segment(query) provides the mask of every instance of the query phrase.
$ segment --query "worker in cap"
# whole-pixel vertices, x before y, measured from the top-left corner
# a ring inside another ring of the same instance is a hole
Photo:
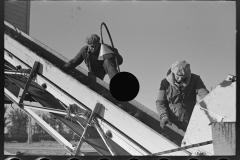
[[[185,61],[177,61],[173,63],[166,73],[166,77],[161,81],[159,92],[157,97],[156,106],[157,111],[159,115],[160,121],[160,125],[163,129],[167,124],[171,125],[173,123],[181,130],[185,131],[189,122],[193,109],[197,101],[197,94],[201,100],[209,93],[199,75],[191,73],[190,64]]]
[[[60,68],[64,71],[67,72],[72,69],[79,65],[84,61],[90,72],[94,75],[102,80],[103,80],[107,73],[111,81],[114,75],[118,73],[117,66],[114,57],[106,58],[108,59],[100,60],[98,59],[101,47],[100,38],[97,34],[92,34],[87,37],[85,41],[86,45],[81,48],[77,55],[63,66]],[[118,60],[118,64],[120,65],[123,63],[123,59],[121,55],[119,54],[117,49],[112,47],[109,45],[105,44],[109,49],[113,51]]]

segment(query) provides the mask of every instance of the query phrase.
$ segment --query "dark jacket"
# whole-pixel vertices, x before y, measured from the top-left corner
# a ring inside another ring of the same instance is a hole
[[[163,116],[167,115],[169,118],[173,123],[178,122],[184,122],[188,123],[192,113],[194,107],[197,101],[197,94],[201,100],[202,99],[210,92],[206,89],[206,88],[203,82],[199,76],[195,74],[191,73],[190,77],[188,78],[186,87],[182,89],[175,85],[175,81],[174,74],[170,71],[172,70],[168,70],[166,78],[165,78],[161,81],[160,88],[157,99],[156,104],[156,108],[161,120]]]
[[[84,45],[86,46],[82,47],[76,56],[68,62],[62,67],[62,70],[66,72],[74,68],[79,65],[84,61],[90,72],[97,73],[102,72],[104,73],[105,71],[103,67],[103,60],[98,60],[99,53],[100,51],[100,46],[99,49],[96,53],[97,54],[89,53],[88,45]],[[121,55],[119,54],[117,49],[110,46],[106,44],[115,54],[116,57],[117,55],[118,63],[120,66],[123,62],[123,59]],[[113,56],[112,58],[110,58],[115,64],[115,60]]]

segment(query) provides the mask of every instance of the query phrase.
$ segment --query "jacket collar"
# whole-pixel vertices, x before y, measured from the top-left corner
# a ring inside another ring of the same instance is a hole
[[[181,84],[176,83],[175,79],[174,74],[171,70],[171,68],[169,68],[166,73],[166,80],[174,87],[178,90],[182,89],[181,90],[183,91],[189,84],[191,79],[191,74],[190,74],[189,78],[188,76],[186,81],[187,82],[185,82]]]

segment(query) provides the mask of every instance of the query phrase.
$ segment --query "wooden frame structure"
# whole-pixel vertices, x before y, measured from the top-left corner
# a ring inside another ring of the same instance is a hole
[[[5,28],[8,33],[4,33],[4,57],[5,61],[13,66],[13,69],[9,69],[5,71],[5,78],[24,90],[20,99],[5,87],[4,90],[5,96],[22,109],[38,123],[45,130],[73,155],[83,155],[80,149],[83,142],[84,141],[91,145],[101,155],[132,155],[136,156],[151,155],[168,155],[186,156],[194,154],[195,150],[188,149],[191,145],[198,150],[201,145],[194,145],[194,140],[189,141],[188,139],[192,134],[191,127],[185,134],[177,131],[176,128],[167,126],[165,130],[161,130],[155,114],[150,111],[136,102],[128,103],[129,109],[140,109],[145,115],[147,121],[143,122],[137,119],[126,111],[120,108],[113,102],[99,94],[95,88],[90,87],[95,86],[108,88],[99,79],[95,79],[94,85],[87,85],[85,79],[92,82],[91,78],[87,77],[83,70],[80,74],[80,80],[71,76],[63,72],[48,60],[56,58],[59,64],[64,63],[52,52],[48,52],[48,57],[45,55],[32,50],[21,42],[24,39],[37,47],[42,47],[43,45],[20,31],[15,29],[5,21]],[[64,124],[81,137],[77,146],[75,147],[37,115],[30,109],[35,109],[49,112]],[[69,114],[73,118],[73,122],[69,119],[64,117],[67,115],[66,109],[73,104],[82,110],[92,113],[87,120],[73,113]],[[30,105],[24,103],[24,99],[27,93],[40,104],[38,106]],[[210,109],[205,107],[205,112],[209,113],[213,118],[218,119],[222,117],[226,120],[231,117],[225,117],[221,114],[212,114]],[[27,77],[23,75],[21,71],[17,70],[17,66],[21,66],[22,70],[28,70]],[[205,141],[196,142],[199,144],[206,145],[212,144],[204,142],[208,140],[211,141],[211,137],[207,137]],[[170,139],[163,136],[164,132],[170,136]],[[178,137],[178,143],[174,142]],[[112,136],[107,136],[108,132]],[[184,139],[184,144],[180,143]],[[213,155],[210,150],[209,155]],[[207,98],[206,100],[202,102],[207,102]]]

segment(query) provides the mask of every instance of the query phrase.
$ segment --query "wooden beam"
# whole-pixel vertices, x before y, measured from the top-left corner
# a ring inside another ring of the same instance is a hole
[[[61,65],[62,65],[69,61],[67,58],[60,54],[41,42],[20,31],[16,29],[10,24],[5,21],[4,22],[5,26],[11,31],[11,34],[16,35],[21,37],[21,42],[29,44],[40,53],[42,57],[46,57],[48,61],[54,64]],[[135,100],[131,100],[133,101],[125,102],[124,104],[125,108],[126,108],[131,111],[136,111],[134,110],[138,109],[144,113],[144,123],[155,130],[157,130],[158,133],[162,133],[163,129],[159,128],[159,116],[158,114],[142,104]],[[88,71],[79,66],[78,66],[74,69],[73,70],[74,74],[82,78],[76,78],[79,80],[84,84],[88,84],[92,82],[94,84],[92,88],[96,91],[100,89],[101,90],[106,89],[109,94],[110,94],[109,89],[109,84],[103,81],[96,77],[91,75]],[[173,142],[174,140],[179,146],[184,135],[184,131],[178,129],[176,125],[172,124],[171,126],[167,124],[164,130],[164,133],[168,135],[172,140]]]
[[[27,48],[18,43],[17,41],[6,35],[5,36],[5,49],[14,54],[17,58],[31,66],[35,61],[39,61],[41,65],[40,66],[38,72],[40,74],[55,83],[56,85],[82,103],[90,109],[93,110],[97,102],[101,103],[106,109],[99,115],[103,118],[119,129],[123,133],[130,137],[134,141],[138,142],[138,144],[147,148],[150,152],[154,153],[168,149],[172,149],[178,146],[151,128],[136,119],[109,101],[90,89],[72,77],[64,73],[49,62],[31,51]],[[183,151],[179,155],[187,155],[189,154]]]
[[[28,90],[28,88],[31,82],[38,67],[38,65],[39,63],[35,61],[32,69],[30,73],[29,78],[28,78],[22,94],[19,102],[19,106],[22,107],[22,104]]]
[[[28,108],[24,108],[24,105],[22,109],[29,115],[29,116],[33,118],[35,122],[36,122],[46,131],[54,138],[64,147],[72,154],[74,149],[71,143],[69,142],[62,136],[56,131],[48,124],[43,120],[34,112],[30,109]],[[17,105],[19,105],[19,101],[21,101],[16,97],[9,91],[5,88],[4,89],[5,96],[6,96],[10,99]]]

